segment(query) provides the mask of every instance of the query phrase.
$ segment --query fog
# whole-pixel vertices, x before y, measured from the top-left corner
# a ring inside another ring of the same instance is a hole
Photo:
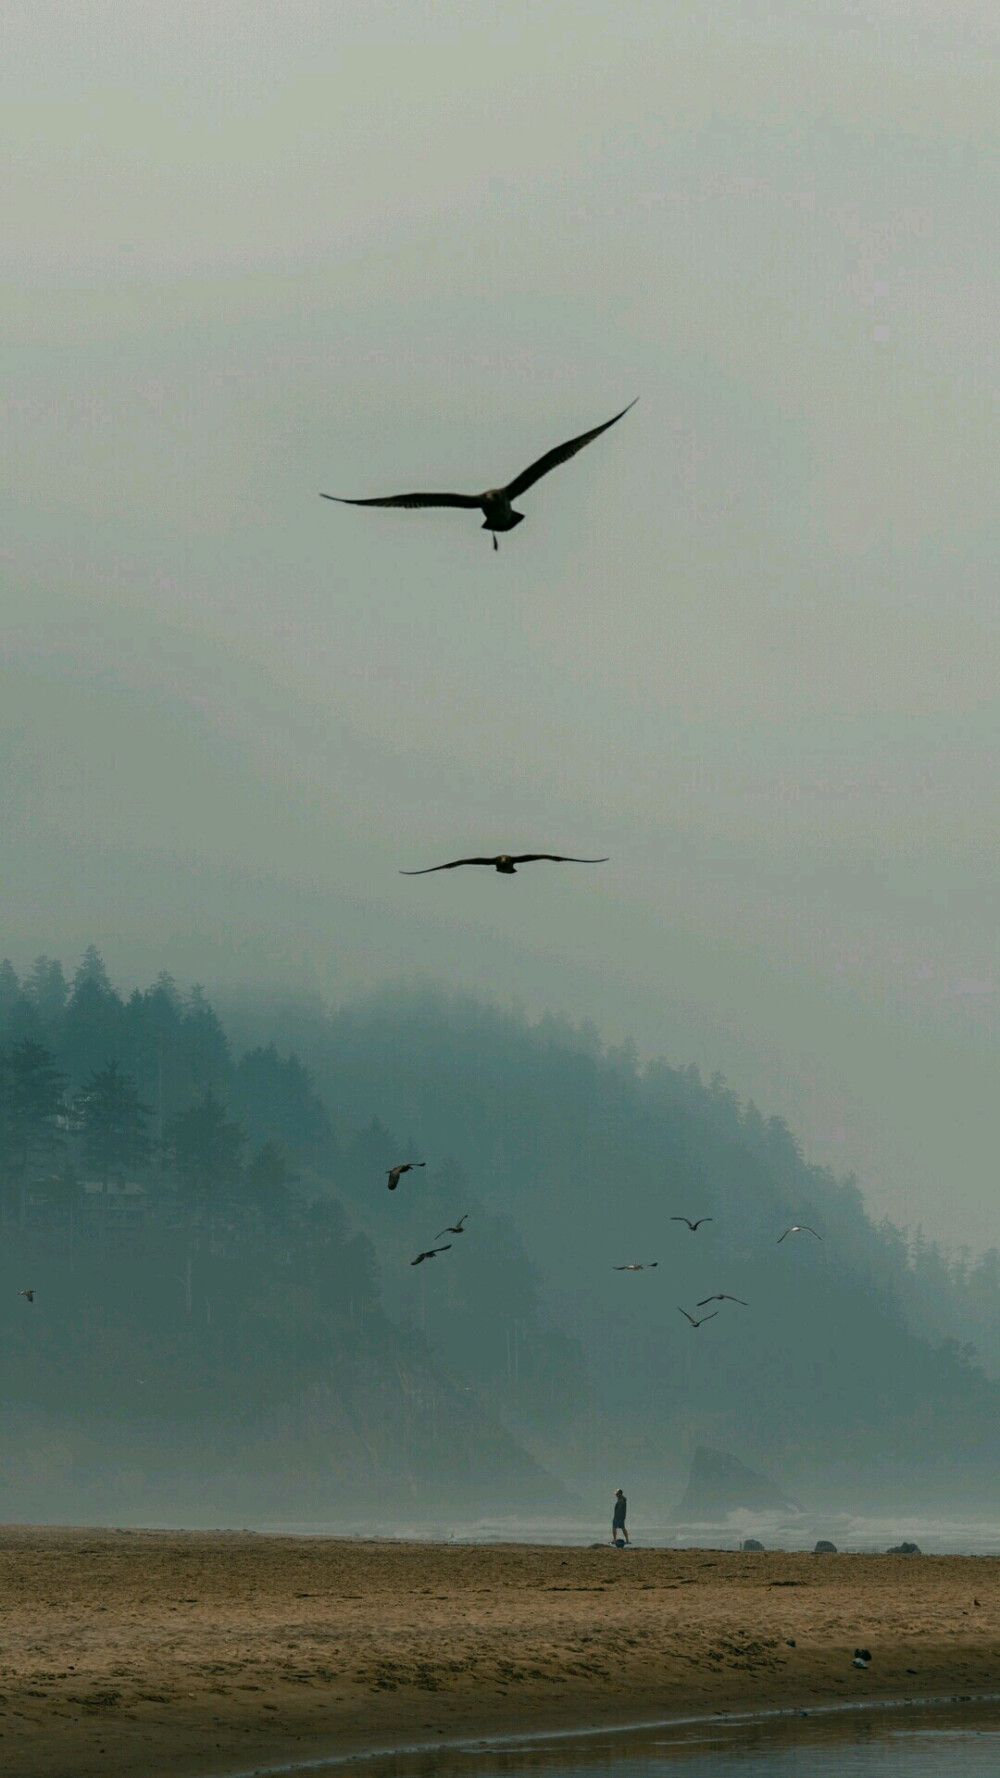
[[[981,1245],[991,1240],[992,1146],[987,1067],[996,1032],[994,355],[995,161],[988,152],[997,25],[987,6],[893,6],[720,7],[708,19],[654,6],[260,6],[250,33],[234,7],[38,6],[6,20],[4,302],[7,373],[4,724],[9,949],[77,951],[95,937],[118,968],[229,982],[307,980],[337,994],[412,971],[600,1019],[603,1028],[726,1074],[796,1122],[818,1158],[861,1168],[875,1200],[898,1218]],[[427,480],[475,488],[641,395],[624,424],[528,497],[528,522],[494,559],[471,518],[330,509],[316,492],[375,493]],[[612,853],[601,880],[401,883],[397,868],[501,846]]]
[[[809,1541],[820,1514],[870,1540],[872,1515],[920,1515],[940,1546],[963,1536],[954,1520],[993,1508],[1000,1359],[1000,1252],[958,1256],[869,1214],[857,1182],[808,1163],[788,1126],[692,1068],[640,1063],[633,1046],[607,1047],[593,1027],[513,1016],[479,1000],[397,990],[326,1012],[313,1001],[241,1000],[222,1022],[201,989],[182,993],[169,975],[122,995],[92,947],[71,978],[44,956],[19,981],[9,962],[0,967],[0,1332],[5,1450],[0,1506],[5,1519],[411,1528],[559,1525],[580,1536],[615,1474],[626,1474],[647,1528],[706,1537],[777,1511],[784,1540]],[[733,1459],[757,1476],[722,1479]],[[392,1186],[390,1167],[416,1161]]]

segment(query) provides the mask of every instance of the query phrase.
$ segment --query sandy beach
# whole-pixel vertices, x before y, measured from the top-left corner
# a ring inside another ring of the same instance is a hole
[[[830,1555],[424,1544],[254,1535],[10,1527],[0,1531],[0,1767],[23,1778],[178,1778],[455,1738],[625,1724],[680,1715],[893,1698],[983,1693],[1000,1689],[1000,1558]],[[873,1653],[868,1672],[851,1666],[858,1644]]]

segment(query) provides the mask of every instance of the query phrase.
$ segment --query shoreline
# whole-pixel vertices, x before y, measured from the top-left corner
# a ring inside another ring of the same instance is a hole
[[[985,1705],[997,1699],[1000,1674],[1000,1557],[823,1555],[636,1548],[627,1557],[609,1547],[425,1544],[230,1533],[121,1531],[0,1528],[0,1583],[6,1607],[0,1638],[0,1765],[34,1778],[262,1778],[447,1749],[471,1751],[656,1729],[762,1723],[798,1715],[838,1717],[857,1709],[930,1708],[964,1700]],[[852,1668],[854,1646],[872,1649],[870,1669]]]
[[[742,1712],[714,1711],[709,1714],[670,1717],[608,1725],[489,1735],[470,1734],[453,1740],[396,1744],[328,1755],[310,1756],[299,1762],[263,1766],[257,1765],[225,1774],[220,1778],[283,1778],[305,1771],[333,1771],[350,1761],[356,1763],[386,1759],[420,1758],[431,1753],[508,1751],[522,1747],[527,1750],[555,1748],[560,1742],[573,1745],[607,1737],[648,1734],[665,1730],[764,1726],[807,1719],[814,1722],[922,1710],[934,1713],[1000,1703],[1000,1691],[984,1693],[873,1699],[855,1702],[841,1701],[802,1707],[792,1704]]]

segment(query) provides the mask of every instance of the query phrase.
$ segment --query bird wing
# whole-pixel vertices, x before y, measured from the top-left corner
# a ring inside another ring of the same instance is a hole
[[[788,1235],[795,1231],[790,1227],[784,1232],[782,1236],[778,1238],[778,1242],[775,1244],[781,1244]]]
[[[679,1307],[679,1311],[692,1325],[696,1325],[695,1319],[689,1315],[687,1311],[685,1311]]]
[[[573,857],[565,855],[541,854],[529,854],[512,857],[511,862],[515,864],[538,861],[571,862],[597,863],[609,861],[607,857],[597,859]]]
[[[681,1216],[671,1216],[670,1220],[680,1221],[686,1224],[690,1228],[696,1227],[688,1218]]]
[[[448,862],[435,867],[428,867],[415,871],[400,871],[400,874],[414,875],[423,874],[430,874],[436,871],[451,869],[466,865],[495,865],[497,861],[495,857],[470,857]]]
[[[701,1321],[697,1325],[704,1324],[709,1319],[716,1318],[718,1311],[713,1311],[712,1314],[707,1317],[701,1318]]]
[[[420,1253],[415,1259],[410,1262],[412,1267],[418,1265],[430,1255],[426,1253]]]
[[[476,496],[445,492],[415,492],[401,495],[363,499],[347,499],[323,493],[319,497],[339,503],[374,507],[405,508],[450,507],[454,508],[479,509],[482,501]]]
[[[430,1256],[435,1256],[440,1253],[451,1250],[451,1244],[446,1244],[438,1248],[435,1248]]]
[[[553,448],[514,478],[503,491],[510,501],[517,498],[553,469],[572,458],[575,454],[624,416],[635,403],[634,401],[610,420],[584,433]]]
[[[706,1299],[701,1299],[696,1306],[706,1306],[709,1302],[717,1300],[724,1300],[722,1296],[714,1295]]]
[[[697,1220],[692,1226],[695,1230],[703,1224],[715,1219],[711,1217],[706,1217]]]
[[[818,1240],[823,1238],[813,1229],[807,1225],[800,1225],[797,1232],[808,1232],[813,1234]]]

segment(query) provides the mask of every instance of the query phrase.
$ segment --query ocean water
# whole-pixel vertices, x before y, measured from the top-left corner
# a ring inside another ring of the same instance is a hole
[[[438,1746],[417,1751],[280,1769],[290,1777],[296,1771],[311,1778],[988,1778],[1000,1775],[1000,1701],[969,1702],[838,1711],[692,1723],[574,1737]],[[277,1768],[269,1768],[267,1778],[278,1778]]]

